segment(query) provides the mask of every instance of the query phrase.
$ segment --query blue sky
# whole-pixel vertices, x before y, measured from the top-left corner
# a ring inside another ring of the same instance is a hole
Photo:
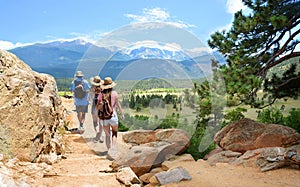
[[[0,49],[9,49],[20,46],[38,42],[44,42],[63,39],[83,38],[90,41],[96,41],[104,34],[130,24],[139,22],[156,21],[172,23],[177,25],[193,34],[205,43],[213,32],[222,29],[229,28],[233,20],[233,14],[237,11],[245,8],[240,0],[137,0],[47,0],[0,0],[1,8],[0,15],[1,19],[0,40]]]

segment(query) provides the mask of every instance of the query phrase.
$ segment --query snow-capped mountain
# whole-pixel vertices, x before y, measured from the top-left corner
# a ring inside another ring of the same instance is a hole
[[[113,57],[115,59],[129,60],[144,59],[161,59],[170,60],[181,61],[190,59],[190,57],[182,51],[178,50],[171,50],[160,47],[150,47],[140,46],[142,47],[134,48],[128,48],[120,50],[115,53]]]
[[[88,48],[92,46],[93,44],[82,39],[77,39],[73,40],[60,40],[47,43],[41,44],[34,44],[36,45],[48,47],[56,47],[62,49],[74,51],[81,52],[85,52]]]
[[[97,63],[103,63],[106,65],[103,76],[114,76],[129,64],[134,61],[139,60],[165,60],[172,61],[179,64],[181,68],[187,70],[187,72],[195,71],[195,65],[198,63],[210,63],[211,56],[205,55],[198,57],[191,58],[183,51],[177,48],[163,45],[136,45],[126,48],[120,49],[114,46],[104,47],[100,47],[83,40],[74,40],[70,41],[55,41],[47,43],[38,43],[9,50],[30,66],[34,70],[40,72],[49,74],[55,77],[73,77],[77,68],[82,68],[83,71],[91,72],[92,76],[94,75],[97,70]],[[87,62],[82,65],[81,61]],[[115,52],[111,50],[115,48]]]
[[[83,57],[88,50],[92,48],[98,56],[107,56],[113,53],[108,49],[95,46],[91,43],[87,42],[83,40],[77,39],[78,40],[64,41],[60,40],[47,43],[38,43],[31,45],[15,48],[8,51],[12,52],[27,64],[34,70],[40,72],[49,74],[55,77],[73,77],[77,67]]]

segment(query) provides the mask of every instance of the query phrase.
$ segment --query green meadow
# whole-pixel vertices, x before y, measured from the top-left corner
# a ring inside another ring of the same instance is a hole
[[[197,104],[197,95],[194,88],[194,82],[200,82],[205,79],[189,80],[177,80],[151,79],[146,80],[117,80],[117,85],[115,88],[119,95],[120,100],[122,104],[124,112],[132,116],[138,115],[151,117],[156,116],[160,119],[166,116],[177,114],[179,114],[183,117],[191,118],[190,117],[195,115]],[[300,99],[287,98],[283,99],[280,99],[270,106],[281,110],[284,115],[287,115],[292,108],[299,108],[300,104]],[[72,79],[73,78],[65,79],[57,79],[57,84],[60,96],[68,95],[69,96],[73,94],[69,90]],[[158,102],[165,103],[162,105],[157,104],[152,107],[146,106],[140,103],[132,107],[128,106],[132,96],[142,98],[149,97],[151,102]],[[246,117],[256,120],[259,111],[264,109],[251,108],[250,106],[241,105],[237,107],[244,107],[247,111],[243,113]],[[166,103],[165,98],[169,94],[177,100],[170,103]],[[235,109],[236,107],[226,107],[224,111],[229,111]]]

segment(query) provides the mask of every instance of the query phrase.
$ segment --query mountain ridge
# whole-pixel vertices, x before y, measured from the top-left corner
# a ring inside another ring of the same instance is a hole
[[[68,41],[54,41],[47,43],[37,43],[30,45],[16,48],[9,50],[30,66],[34,70],[38,72],[50,74],[56,78],[68,78],[73,77],[75,72],[80,64],[81,63],[86,60],[100,61],[106,65],[110,61],[124,61],[131,62],[135,60],[152,59],[160,59],[172,61],[177,61],[183,69],[185,69],[189,73],[198,60],[194,60],[182,51],[178,50],[159,49],[158,47],[144,46],[132,49],[120,49],[116,51],[110,50],[113,48],[117,49],[117,47],[100,47],[84,40],[80,39]],[[210,59],[214,56],[210,54],[210,58],[203,56],[201,58],[206,60],[199,61],[199,63],[210,63]],[[115,69],[113,67],[109,67],[110,71],[106,73],[106,76],[111,74],[115,75],[117,73],[111,72]],[[117,63],[112,63],[114,67]],[[226,60],[221,58],[222,62]],[[123,63],[128,65],[129,63]],[[195,58],[199,59],[199,57]]]

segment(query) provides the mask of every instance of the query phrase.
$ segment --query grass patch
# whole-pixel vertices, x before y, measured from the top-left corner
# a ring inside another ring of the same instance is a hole
[[[72,92],[68,91],[60,91],[59,90],[58,95],[62,97],[67,95],[68,96],[72,96],[73,95]]]

